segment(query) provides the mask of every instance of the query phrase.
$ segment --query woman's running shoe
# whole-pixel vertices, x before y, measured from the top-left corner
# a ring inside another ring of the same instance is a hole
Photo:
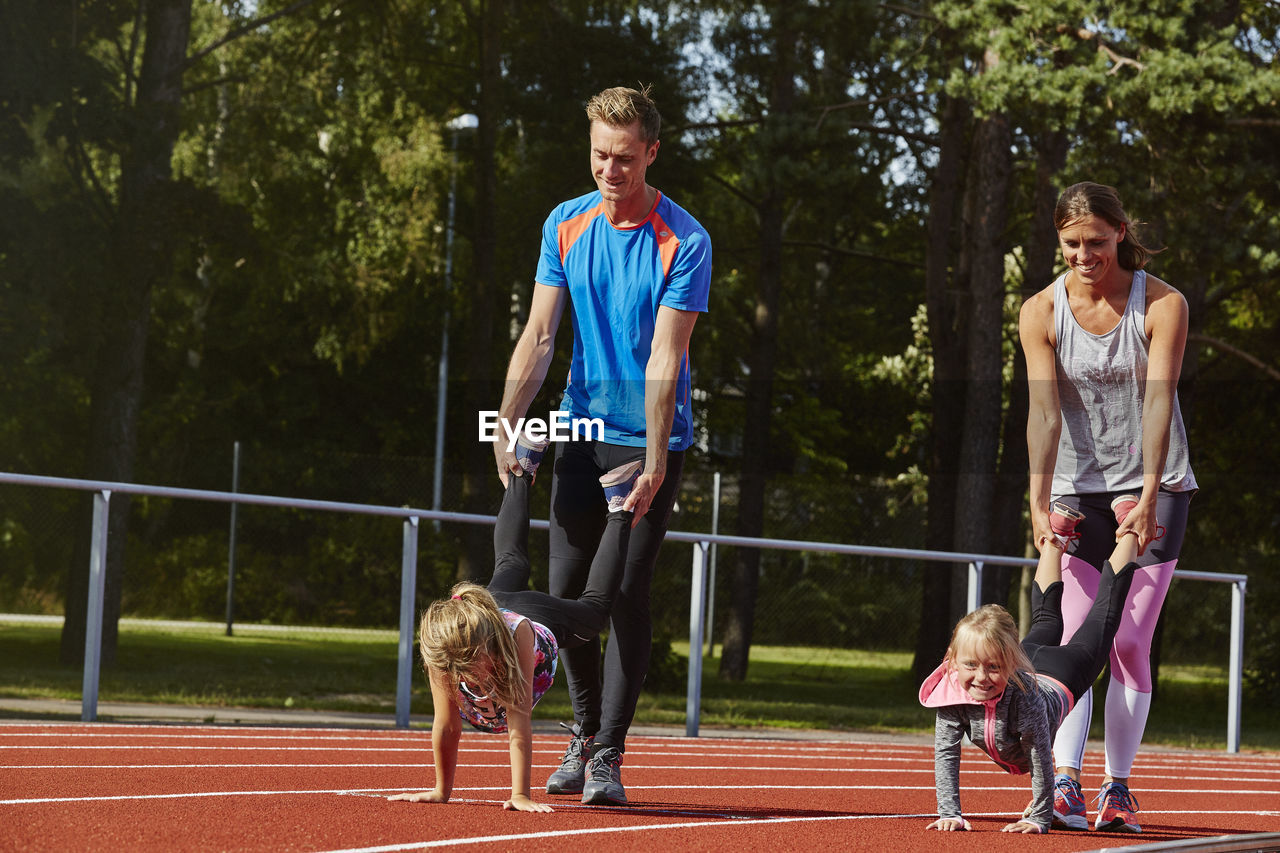
[[[1077,781],[1065,774],[1056,774],[1054,782],[1055,786],[1052,825],[1052,829],[1087,830],[1088,823],[1085,803],[1081,787]]]
[[[1102,785],[1097,801],[1098,813],[1095,823],[1095,829],[1101,831],[1140,833],[1142,830],[1135,817],[1139,809],[1136,799],[1124,784],[1113,782]]]

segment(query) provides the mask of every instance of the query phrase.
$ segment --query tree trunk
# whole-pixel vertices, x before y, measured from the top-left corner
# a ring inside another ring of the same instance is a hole
[[[475,443],[475,412],[496,407],[502,393],[502,382],[495,382],[494,332],[495,306],[502,303],[496,265],[497,160],[496,155],[498,128],[502,118],[502,72],[501,35],[505,12],[503,0],[488,0],[481,4],[480,35],[480,80],[477,111],[479,122],[477,130],[475,224],[473,247],[475,283],[465,290],[469,322],[466,349],[468,381],[461,396],[462,421],[454,434],[461,435],[466,449],[462,490],[463,512],[489,515],[496,511],[500,484],[488,448]],[[458,579],[486,583],[493,572],[493,532],[485,526],[465,525],[457,575]]]
[[[1025,357],[1019,344],[1015,346],[1015,370],[1006,417],[996,511],[997,541],[993,544],[999,553],[1033,555],[1022,514],[1028,505],[1028,463],[1026,440],[1026,428],[1029,390],[1027,386]],[[1053,224],[1053,213],[1058,193],[1054,180],[1064,166],[1069,146],[1065,133],[1058,131],[1045,131],[1034,142],[1037,160],[1031,227],[1027,241],[1023,296],[1028,297],[1046,286],[1051,280],[1057,252],[1057,242]],[[1031,568],[1023,569],[1019,611],[1023,621],[1023,633],[1029,626]],[[1000,602],[1000,593],[1008,594],[1012,573],[1000,583],[1000,577],[990,590],[984,590],[984,600]]]
[[[739,506],[736,535],[747,537],[761,537],[764,529],[765,499],[772,413],[773,376],[776,368],[777,304],[781,281],[782,213],[776,197],[767,201],[761,211],[761,258],[757,299],[749,361],[750,376],[747,386]],[[755,548],[736,548],[730,609],[723,641],[720,675],[731,680],[740,681],[746,678],[759,581],[761,552]]]
[[[152,290],[164,284],[172,273],[172,250],[167,203],[172,178],[171,157],[179,131],[181,87],[191,19],[191,0],[154,0],[146,7],[144,52],[132,114],[136,134],[121,161],[120,196],[110,256],[105,265],[104,292],[100,302],[102,323],[91,390],[88,477],[109,481],[128,481],[133,478]],[[115,662],[130,501],[118,493],[111,501],[106,569],[101,661],[105,667]],[[60,659],[69,664],[83,663],[86,628],[90,526],[84,524],[69,573]]]
[[[1028,500],[1028,475],[1029,465],[1026,436],[1029,395],[1025,357],[1020,348],[1015,346],[1012,382],[1009,389],[1008,404],[1004,412],[1000,440],[1001,449],[995,481],[995,493],[992,500],[992,517],[989,553],[1013,556],[1026,556],[1027,529],[1023,521],[1023,510]],[[985,603],[996,603],[1008,607],[1012,593],[1016,567],[1004,565],[987,565],[984,570],[980,599]]]
[[[759,537],[763,534],[772,414],[772,391],[777,359],[778,302],[782,284],[782,244],[785,228],[785,191],[772,178],[758,208],[760,257],[756,302],[748,360],[749,372],[745,403],[745,418],[737,536]],[[720,676],[738,682],[746,678],[760,575],[760,550],[740,547],[735,552],[732,593],[722,648]],[[777,49],[770,94],[770,113],[784,121],[794,108],[796,92],[791,58],[795,47],[785,8],[775,9],[774,45]],[[764,151],[763,156],[779,159],[790,155],[787,151]]]
[[[1012,169],[1011,134],[1007,117],[997,114],[981,119],[975,131],[976,182],[970,189],[975,206],[969,243],[974,251],[970,278],[964,394],[965,401],[956,496],[954,547],[961,551],[985,553],[990,551],[1002,408],[1004,265],[1009,182]],[[952,612],[952,623],[963,613]]]
[[[926,545],[929,550],[950,550],[954,525],[954,505],[962,394],[963,338],[957,333],[958,309],[951,281],[952,235],[956,218],[956,202],[963,164],[970,113],[964,101],[947,97],[943,109],[939,158],[930,193],[926,263],[926,295],[929,334],[934,357],[932,392],[932,426],[930,442]],[[942,566],[926,564],[924,568],[919,626],[913,668],[921,681],[941,660],[949,639],[950,572]]]

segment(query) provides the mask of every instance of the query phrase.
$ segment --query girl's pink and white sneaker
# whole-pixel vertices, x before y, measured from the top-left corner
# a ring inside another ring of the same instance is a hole
[[[1138,496],[1130,494],[1126,494],[1115,497],[1111,503],[1111,507],[1118,525],[1122,525],[1129,514],[1137,505],[1139,501]],[[1165,532],[1165,527],[1157,525],[1157,529],[1155,539],[1161,539]]]
[[[1078,510],[1060,501],[1055,501],[1051,504],[1050,513],[1050,526],[1060,547],[1065,551],[1071,543],[1079,539],[1080,535],[1076,530],[1077,525],[1085,518],[1084,514]]]

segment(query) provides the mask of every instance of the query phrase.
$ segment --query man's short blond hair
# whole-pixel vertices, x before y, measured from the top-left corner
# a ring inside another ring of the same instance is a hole
[[[659,139],[661,117],[655,104],[649,95],[651,86],[645,86],[640,90],[624,87],[615,87],[604,90],[591,98],[586,105],[586,113],[590,122],[601,122],[614,128],[626,128],[639,121],[642,136],[647,145],[651,145]]]

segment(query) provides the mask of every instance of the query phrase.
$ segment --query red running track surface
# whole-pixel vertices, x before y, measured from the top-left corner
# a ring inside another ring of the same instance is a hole
[[[0,850],[41,851],[391,851],[448,848],[536,851],[832,850],[1075,851],[1238,834],[1280,832],[1280,755],[1144,749],[1131,784],[1141,806],[1142,835],[1055,832],[1041,838],[999,833],[1030,799],[1029,778],[1004,775],[973,747],[967,748],[962,769],[963,801],[975,831],[964,833],[925,832],[935,810],[932,749],[927,742],[830,741],[660,737],[630,737],[623,771],[630,807],[584,807],[573,798],[546,796],[539,785],[558,762],[565,738],[535,735],[535,798],[555,805],[551,815],[503,812],[510,778],[506,737],[467,732],[463,737],[453,802],[444,805],[388,802],[387,794],[431,788],[433,772],[429,731],[413,731],[13,722],[0,724]],[[1084,782],[1097,786],[1102,756],[1088,752]]]

